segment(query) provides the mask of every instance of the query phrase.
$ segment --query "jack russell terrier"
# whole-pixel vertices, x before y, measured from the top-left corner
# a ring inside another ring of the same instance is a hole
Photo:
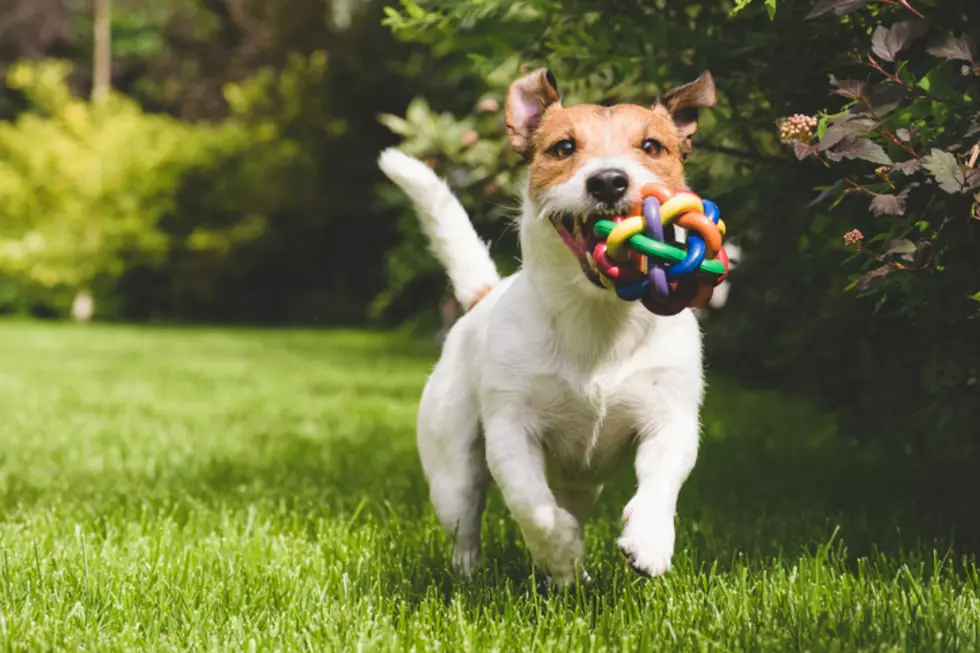
[[[509,143],[530,161],[519,226],[523,269],[503,280],[457,199],[427,165],[392,148],[382,153],[379,167],[412,198],[436,257],[446,269],[457,300],[470,310],[448,332],[441,356],[422,393],[417,425],[418,448],[438,518],[453,539],[453,565],[467,576],[481,564],[481,520],[489,482],[496,482],[536,564],[560,587],[584,577],[584,528],[589,512],[609,476],[625,454],[634,453],[638,488],[623,512],[624,527],[617,544],[637,572],[650,577],[669,571],[675,543],[675,510],[679,492],[696,462],[699,439],[699,413],[704,391],[700,328],[691,309],[663,318],[592,283],[582,271],[592,227],[601,216],[622,214],[637,202],[642,186],[656,181],[676,190],[686,188],[683,166],[698,119],[698,109],[715,104],[715,87],[710,73],[670,91],[651,107],[626,104],[562,106],[554,76],[543,68],[519,78],[508,90],[505,111]]]

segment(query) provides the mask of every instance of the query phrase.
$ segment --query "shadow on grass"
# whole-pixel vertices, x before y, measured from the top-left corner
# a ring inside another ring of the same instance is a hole
[[[705,433],[699,464],[682,492],[678,525],[678,550],[686,550],[694,567],[718,565],[723,570],[740,558],[764,562],[775,556],[795,557],[802,549],[815,549],[837,532],[852,556],[904,553],[954,547],[959,555],[977,551],[975,480],[966,460],[929,466],[914,458],[861,448],[839,433],[833,420],[805,404],[767,393],[747,392],[722,384],[712,392],[704,415]],[[433,520],[413,438],[401,430],[376,426],[352,438],[335,439],[286,433],[253,435],[239,458],[200,459],[182,467],[162,468],[152,475],[118,474],[72,478],[65,486],[37,488],[10,472],[0,503],[6,515],[51,504],[98,523],[110,516],[163,515],[181,524],[193,520],[202,507],[234,512],[256,507],[275,514],[290,529],[316,537],[316,525],[324,520],[394,524],[392,533],[427,530],[428,549],[414,553],[413,566],[430,565],[440,570],[421,576],[449,592],[448,543]],[[487,557],[491,577],[528,578],[531,568],[499,497],[493,496],[485,522]],[[613,549],[621,509],[632,493],[633,481],[627,470],[612,482],[596,510],[589,536],[604,549]],[[391,584],[405,583],[401,570],[390,577]]]

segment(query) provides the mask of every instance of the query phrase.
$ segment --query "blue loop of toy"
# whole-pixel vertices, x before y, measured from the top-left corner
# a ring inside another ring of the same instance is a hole
[[[690,273],[698,269],[705,258],[706,252],[706,248],[704,240],[700,237],[693,234],[689,234],[687,240],[687,253],[682,261],[670,267],[667,271],[667,279],[677,279]]]
[[[713,223],[718,224],[720,217],[720,211],[717,205],[710,200],[703,199],[702,202],[704,215],[710,219]]]
[[[649,282],[645,278],[633,284],[616,288],[617,296],[621,299],[627,301],[638,301],[644,296]]]

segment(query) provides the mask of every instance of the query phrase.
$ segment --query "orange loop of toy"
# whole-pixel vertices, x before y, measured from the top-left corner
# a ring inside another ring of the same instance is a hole
[[[666,203],[676,193],[662,184],[654,183],[650,183],[645,185],[641,188],[640,193],[643,198],[650,197],[654,197],[662,204]]]
[[[704,240],[706,248],[706,257],[710,259],[715,259],[722,245],[722,237],[716,225],[708,218],[704,215],[700,213],[689,212],[682,215],[675,221],[676,225],[685,229],[696,232]]]
[[[640,198],[633,206],[629,215],[643,215],[643,202],[646,198],[651,197],[656,198],[661,205],[674,196],[674,191],[658,183],[649,183],[640,188]]]

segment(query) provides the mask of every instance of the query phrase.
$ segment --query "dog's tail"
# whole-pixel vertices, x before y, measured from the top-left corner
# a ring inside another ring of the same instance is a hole
[[[489,254],[487,245],[481,241],[473,227],[465,210],[446,184],[424,163],[393,148],[388,148],[379,157],[379,165],[383,172],[411,198],[416,208],[424,232],[436,257],[447,271],[457,301],[468,310],[474,306],[501,278]]]

